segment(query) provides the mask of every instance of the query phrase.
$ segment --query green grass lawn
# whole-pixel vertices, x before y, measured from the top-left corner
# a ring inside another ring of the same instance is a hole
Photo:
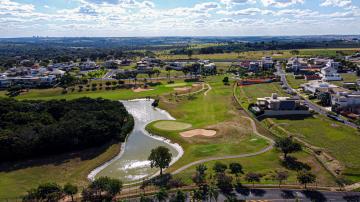
[[[257,156],[244,158],[233,159],[221,160],[221,162],[228,165],[233,162],[240,163],[243,167],[244,174],[250,171],[253,172],[261,173],[263,176],[260,183],[265,184],[279,184],[273,178],[275,171],[289,171],[289,179],[283,184],[298,184],[296,177],[297,172],[293,170],[289,170],[281,166],[279,157],[280,153],[279,154],[276,150],[272,150],[268,152]],[[316,159],[310,155],[304,152],[302,152],[291,155],[309,164],[312,168],[312,173],[322,173],[317,175],[317,184],[327,186],[336,186],[332,177],[323,167],[316,165],[317,163]],[[195,171],[197,166],[193,166],[180,173],[175,176],[179,178],[190,184],[192,182],[191,178]],[[211,161],[204,164],[207,166],[207,177],[216,175],[212,169],[212,168],[216,161]],[[244,181],[244,175],[240,175],[239,179],[241,183],[246,184],[252,184]],[[234,182],[237,176],[233,176]],[[231,175],[230,173],[227,174]]]
[[[232,155],[257,151],[265,147],[268,143],[263,139],[253,134],[249,120],[242,118],[234,105],[232,98],[232,86],[225,86],[222,82],[223,77],[210,77],[205,80],[211,85],[212,89],[205,97],[203,94],[196,95],[196,98],[190,98],[185,97],[176,99],[170,96],[166,96],[160,103],[160,107],[166,110],[179,121],[192,124],[193,128],[205,128],[217,130],[218,134],[213,137],[200,137],[184,138],[180,136],[178,131],[169,131],[161,130],[155,127],[156,122],[148,125],[147,129],[153,133],[163,136],[170,139],[175,142],[179,143],[185,150],[184,156],[168,170],[173,170],[186,164],[199,159],[216,156]]]
[[[274,119],[276,118],[271,119],[280,126],[288,131],[292,134],[315,146],[322,148],[342,163],[346,168],[344,172],[344,177],[353,182],[360,181],[360,154],[357,150],[360,143],[360,134],[357,130],[334,121],[322,116],[317,116],[315,117],[300,119]],[[278,84],[275,83],[271,84],[263,84],[241,87],[238,88],[237,92],[244,107],[248,103],[254,102],[255,98],[260,97],[268,96],[269,93],[274,92],[282,94],[281,89]],[[279,130],[275,130],[281,135],[286,135]],[[262,122],[266,125],[266,119]],[[274,126],[273,130],[278,127]]]
[[[192,127],[192,125],[187,123],[176,121],[157,121],[153,126],[158,129],[160,130],[173,131],[177,131],[184,130],[188,129]]]
[[[355,82],[360,78],[354,73],[343,73],[341,74],[340,74],[343,79],[342,81],[333,81],[329,82],[332,83],[341,87],[343,86],[343,82]]]
[[[80,192],[88,183],[87,176],[93,169],[117,155],[120,150],[120,144],[115,144],[110,146],[106,145],[101,148],[95,148],[73,153],[39,159],[34,159],[28,162],[11,163],[11,166],[4,164],[0,164],[0,201],[6,201],[6,199],[11,199],[18,198],[22,195],[26,194],[27,190],[34,188],[41,183],[52,182],[56,182],[63,185],[69,182],[78,185],[80,188]]]
[[[101,90],[91,91],[93,90],[79,92],[76,90],[72,92],[70,91],[66,94],[62,94],[62,88],[40,89],[32,89],[28,92],[22,94],[16,98],[20,100],[31,99],[51,100],[52,99],[74,99],[82,97],[98,98],[101,97],[106,99],[117,100],[123,100],[140,98],[144,98],[148,96],[153,97],[164,94],[169,93],[173,91],[173,87],[169,87],[166,85],[161,85],[153,87],[148,87],[155,90],[140,92],[134,92],[130,89],[126,89],[106,90],[105,89]],[[0,97],[6,97],[5,91],[0,91]],[[172,85],[176,85],[180,82],[181,85],[184,85],[184,83],[179,81]],[[191,85],[191,83],[185,83],[187,85]],[[164,80],[163,83],[167,83]]]
[[[272,93],[276,93],[280,96],[289,96],[281,89],[280,84],[276,82],[274,83],[260,84],[238,87],[236,90],[238,97],[243,106],[247,108],[251,103],[256,103],[256,99],[262,97],[270,97]]]
[[[289,58],[295,56],[290,53],[291,50],[272,50],[268,51],[248,51],[240,53],[241,54],[235,53],[211,54],[206,54],[196,55],[198,54],[192,56],[193,59],[207,59],[216,61],[217,60],[224,60],[247,59],[260,59],[265,56],[271,56],[276,59]],[[298,57],[311,57],[320,56],[329,57],[336,56],[336,51],[341,51],[349,55],[350,55],[356,52],[359,48],[332,48],[326,49],[300,49]],[[188,55],[172,55],[164,53],[159,55],[159,58],[165,60],[188,59]]]
[[[281,125],[281,127],[285,129],[291,133],[308,142],[315,146],[323,148],[343,164],[344,164],[346,168],[344,172],[345,178],[350,180],[354,182],[360,181],[360,152],[358,152],[358,145],[360,145],[360,133],[354,129],[339,123],[337,123],[325,117],[319,116],[302,119],[272,119],[276,123]]]
[[[300,88],[300,85],[309,82],[304,79],[295,79],[293,75],[294,74],[289,74],[287,75],[286,76],[287,80],[289,85],[294,89],[296,89]]]

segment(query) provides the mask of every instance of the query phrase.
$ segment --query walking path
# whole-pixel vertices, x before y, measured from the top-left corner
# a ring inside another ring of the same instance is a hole
[[[207,96],[208,92],[212,90],[211,84],[210,86],[207,82],[206,84],[208,88],[204,93],[204,96]]]

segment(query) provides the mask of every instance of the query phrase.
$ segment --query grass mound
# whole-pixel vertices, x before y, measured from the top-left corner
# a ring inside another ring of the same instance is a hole
[[[192,127],[192,125],[187,123],[175,121],[159,121],[154,124],[154,127],[161,130],[170,131],[178,131],[188,129]]]

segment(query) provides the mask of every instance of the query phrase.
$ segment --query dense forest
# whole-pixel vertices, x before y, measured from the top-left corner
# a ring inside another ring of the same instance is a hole
[[[132,130],[134,122],[132,117],[126,110],[121,102],[102,99],[82,98],[70,101],[62,100],[40,101],[19,101],[12,99],[0,99],[0,161],[11,161],[35,156],[39,156],[77,150],[101,145],[113,140],[120,141],[124,141],[128,133]]]

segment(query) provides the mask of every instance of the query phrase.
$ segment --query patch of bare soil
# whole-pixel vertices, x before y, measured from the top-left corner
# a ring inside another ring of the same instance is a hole
[[[154,90],[155,89],[147,88],[132,88],[132,91],[136,93],[148,91]]]

